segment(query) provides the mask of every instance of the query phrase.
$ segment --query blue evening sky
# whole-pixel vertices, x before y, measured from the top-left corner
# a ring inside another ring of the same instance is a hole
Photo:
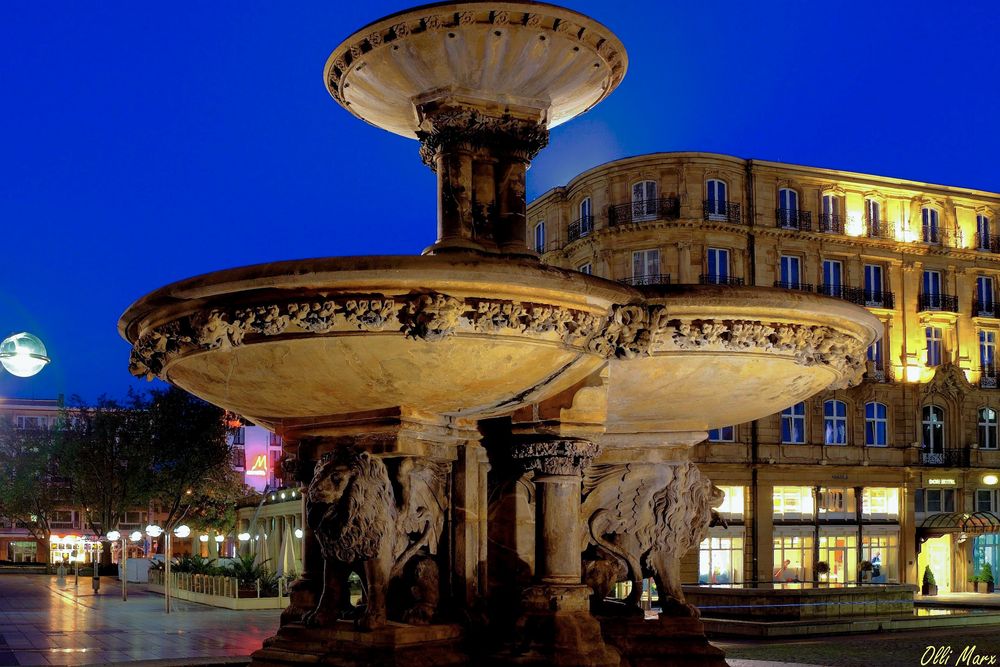
[[[355,120],[328,97],[320,73],[330,51],[355,28],[409,5],[395,0],[165,3],[38,0],[0,3],[0,220],[5,244],[0,267],[0,331],[29,330],[44,338],[54,362],[33,380],[0,379],[0,396],[123,395],[134,382],[127,373],[128,346],[116,333],[117,318],[134,299],[173,280],[226,267],[309,256],[416,253],[434,240],[434,175],[419,162],[416,144]],[[586,115],[553,131],[550,145],[529,171],[529,196],[535,196],[590,166],[616,158],[653,151],[698,150],[867,172],[1000,191],[1000,4],[996,0],[821,2],[802,0],[737,0],[648,2],[579,0],[566,3],[611,27],[627,46],[631,67],[617,93]]]

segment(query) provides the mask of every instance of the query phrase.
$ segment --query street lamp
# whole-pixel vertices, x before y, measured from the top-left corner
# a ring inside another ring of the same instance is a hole
[[[41,371],[44,366],[50,362],[50,358],[47,356],[45,346],[39,338],[27,332],[22,332],[9,336],[0,343],[0,364],[11,374],[22,378],[30,377]]]
[[[121,556],[120,563],[122,574],[121,580],[122,582],[122,600],[127,601],[127,537],[118,530],[112,530],[105,535],[110,542],[121,541]],[[135,531],[132,535],[133,541],[137,541],[134,536],[139,532]],[[138,535],[141,539],[141,534]]]

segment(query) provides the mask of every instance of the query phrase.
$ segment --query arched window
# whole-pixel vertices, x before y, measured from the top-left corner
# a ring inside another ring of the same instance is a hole
[[[777,211],[778,223],[779,227],[794,228],[798,228],[800,221],[798,198],[798,194],[795,190],[788,188],[783,188],[779,190],[779,206]]]
[[[847,444],[847,406],[843,401],[835,400],[829,400],[824,402],[824,417],[825,437],[824,442],[828,445],[842,445]]]
[[[546,236],[545,229],[545,224],[544,221],[536,224],[534,229],[535,251],[541,253],[545,251]]]
[[[632,215],[633,221],[649,220],[655,218],[657,209],[657,185],[655,181],[649,180],[634,183],[632,187]]]
[[[934,405],[928,405],[923,408],[922,414],[923,448],[926,454],[936,454],[943,455],[945,447],[944,412],[941,407]]]
[[[939,220],[939,213],[935,208],[925,207],[922,210],[922,236],[923,242],[933,244],[942,244],[942,238]]]
[[[585,197],[580,204],[580,216],[579,220],[580,230],[580,236],[585,236],[591,232],[593,228],[592,201],[590,197]]]
[[[887,406],[878,402],[868,402],[865,406],[865,446],[882,447],[887,446]]]
[[[979,445],[981,449],[997,449],[998,424],[997,411],[988,407],[979,408],[978,415],[978,423]]]
[[[707,220],[726,220],[728,200],[727,193],[727,185],[724,181],[717,179],[710,179],[706,181],[706,199],[704,203],[704,210]]]
[[[800,402],[782,411],[781,418],[782,443],[791,444],[802,444],[806,442],[805,435],[805,402]]]

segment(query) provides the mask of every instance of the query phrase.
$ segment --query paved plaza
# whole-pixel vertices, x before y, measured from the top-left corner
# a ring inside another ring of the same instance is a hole
[[[153,664],[183,665],[186,660],[218,658],[217,665],[235,658],[245,658],[277,629],[280,611],[276,610],[236,612],[175,600],[171,614],[165,614],[163,596],[142,591],[142,585],[130,584],[128,602],[122,602],[120,587],[113,579],[103,578],[99,596],[93,596],[90,578],[81,578],[77,589],[71,575],[64,586],[57,586],[55,576],[10,574],[0,576],[0,665],[103,665],[142,661],[168,661]]]

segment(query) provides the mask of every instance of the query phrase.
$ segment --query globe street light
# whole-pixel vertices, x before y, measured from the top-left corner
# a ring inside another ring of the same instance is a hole
[[[46,353],[46,348],[39,338],[27,332],[22,332],[9,336],[0,343],[0,364],[10,373],[18,377],[30,377],[38,373],[50,360]]]

